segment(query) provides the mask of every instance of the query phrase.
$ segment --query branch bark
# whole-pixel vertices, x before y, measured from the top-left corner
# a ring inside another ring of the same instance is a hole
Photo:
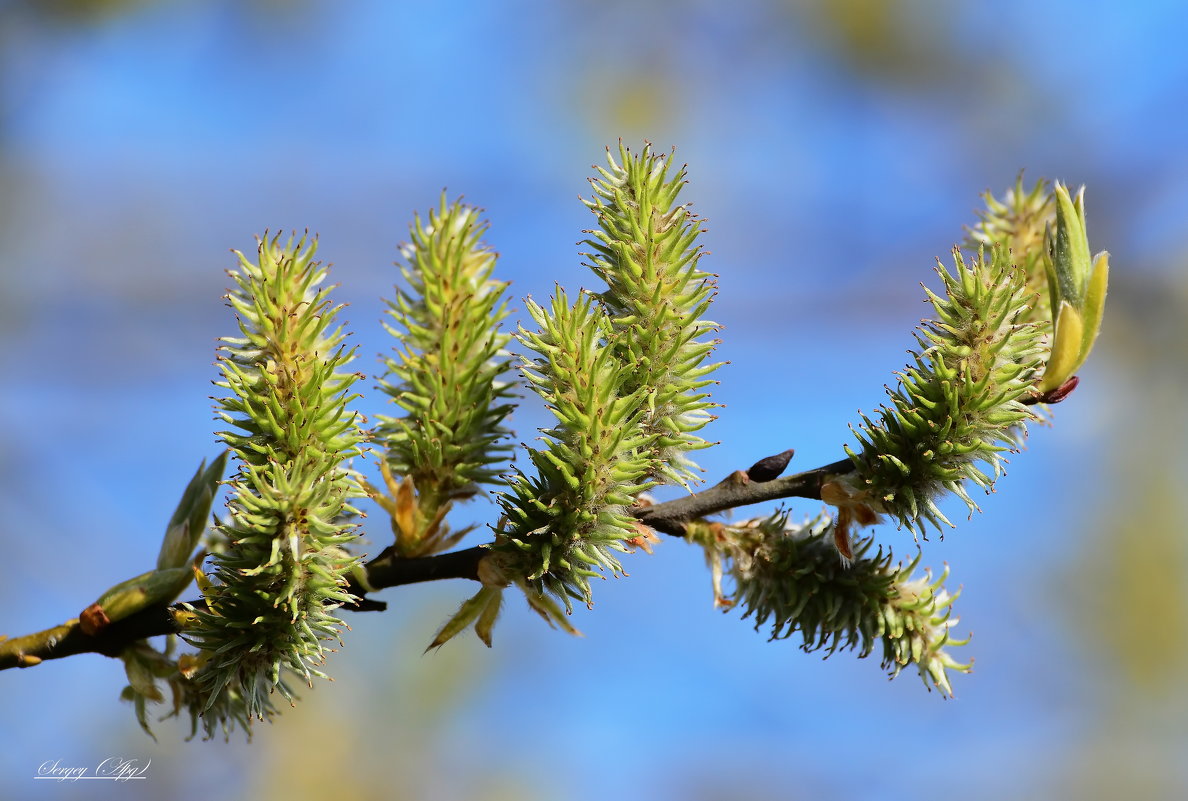
[[[853,471],[849,458],[794,475],[763,482],[749,480],[745,471],[739,470],[712,487],[671,501],[633,508],[632,512],[640,521],[659,532],[683,538],[687,523],[721,511],[789,497],[820,499],[821,486],[830,479]],[[171,611],[182,604],[154,606],[112,623],[95,635],[84,634],[77,619],[43,631],[15,638],[0,638],[0,669],[35,666],[45,660],[62,658],[82,653],[97,653],[114,658],[132,642],[150,637],[178,633],[179,629]],[[367,588],[353,581],[348,589],[361,598],[357,604],[342,608],[351,611],[381,611],[387,606],[384,602],[366,597],[367,593],[386,588],[422,582],[457,578],[478,580],[479,562],[489,551],[481,545],[463,550],[431,556],[407,559],[396,557],[394,549],[388,548],[365,565]],[[205,602],[195,599],[187,603],[196,607]]]
[[[765,482],[750,481],[743,470],[737,471],[716,485],[700,492],[648,507],[640,507],[632,510],[637,518],[657,531],[674,536],[685,537],[685,524],[721,511],[773,500],[791,497],[820,499],[821,486],[830,479],[852,471],[853,466],[849,458],[805,472]]]

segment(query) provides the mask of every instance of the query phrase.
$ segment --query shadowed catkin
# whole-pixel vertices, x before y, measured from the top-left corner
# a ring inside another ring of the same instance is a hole
[[[1023,177],[1020,173],[1014,186],[1006,191],[1000,200],[987,190],[982,196],[986,208],[978,211],[979,222],[968,230],[967,249],[974,252],[982,248],[991,253],[996,246],[1006,249],[1012,262],[1024,273],[1027,294],[1030,298],[1030,308],[1021,315],[1020,322],[1036,322],[1042,325],[1046,334],[1051,314],[1048,279],[1044,264],[1045,241],[1048,229],[1056,221],[1056,201],[1049,182],[1043,179],[1038,180],[1029,191],[1024,189]]]
[[[741,609],[743,618],[753,617],[756,631],[768,626],[772,640],[785,639],[799,633],[803,651],[824,650],[827,656],[840,649],[853,649],[864,659],[881,643],[883,668],[893,677],[910,664],[916,666],[925,684],[949,696],[953,694],[947,671],[967,672],[971,666],[956,661],[948,649],[968,641],[950,639],[950,630],[958,621],[950,615],[955,596],[942,589],[948,570],[934,580],[928,573],[913,577],[920,556],[908,563],[894,564],[892,554],[880,548],[872,557],[873,538],[865,537],[854,543],[853,559],[846,565],[839,560],[829,533],[833,522],[824,515],[800,525],[789,524],[789,512],[781,509],[769,516],[735,524],[701,522],[690,526],[688,538],[703,547],[712,574],[716,606]]]

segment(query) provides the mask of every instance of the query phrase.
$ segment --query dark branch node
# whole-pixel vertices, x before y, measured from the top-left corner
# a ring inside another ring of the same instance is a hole
[[[794,449],[788,449],[780,453],[766,457],[758,461],[746,471],[747,478],[753,482],[765,483],[776,479],[783,473],[794,454]]]

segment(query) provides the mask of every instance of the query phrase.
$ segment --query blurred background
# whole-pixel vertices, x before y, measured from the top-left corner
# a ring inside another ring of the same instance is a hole
[[[945,701],[908,672],[889,684],[874,658],[807,655],[713,609],[709,577],[697,550],[673,540],[627,562],[631,577],[598,586],[595,610],[574,612],[583,639],[550,630],[516,598],[506,608],[491,651],[466,634],[432,655],[421,651],[472,587],[452,583],[386,590],[387,614],[357,614],[325,681],[253,739],[187,743],[176,720],[157,724],[154,744],[117,696],[125,683],[121,662],[89,654],[0,675],[0,798],[357,799],[910,799],[932,792],[974,799],[1168,799],[1188,797],[1188,603],[1184,517],[1188,171],[1186,8],[1178,2],[935,3],[922,0],[384,2],[380,0],[0,0],[0,434],[0,632],[17,636],[70,619],[107,587],[152,566],[166,520],[199,461],[218,452],[210,401],[215,337],[234,334],[224,272],[264,229],[317,231],[368,371],[389,346],[379,324],[409,220],[447,191],[485,208],[503,276],[519,298],[593,283],[574,245],[593,221],[578,199],[607,145],[652,143],[690,165],[686,198],[708,222],[706,267],[722,277],[711,317],[722,324],[721,416],[706,433],[722,445],[699,455],[709,481],[791,446],[799,470],[839,459],[858,409],[873,410],[906,357],[934,261],[962,239],[986,188],[1001,194],[1020,172],[1086,185],[1091,248],[1110,250],[1113,273],[1103,332],[1077,391],[1030,440],[980,514],[944,538],[923,543],[925,566],[949,567],[975,673],[953,677],[957,699]],[[110,756],[152,761],[146,782],[33,782],[43,761],[89,767]],[[544,419],[528,402],[514,420],[523,441]],[[367,529],[372,554],[387,545],[387,526],[374,514]],[[877,536],[910,559],[911,538],[886,526]],[[374,391],[358,407],[370,415],[384,408]],[[465,512],[486,524],[492,509],[479,503]],[[816,503],[796,502],[796,516],[816,514]]]

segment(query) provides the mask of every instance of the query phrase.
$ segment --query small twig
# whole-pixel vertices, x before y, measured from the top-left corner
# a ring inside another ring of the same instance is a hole
[[[460,578],[478,580],[478,566],[482,557],[490,552],[486,549],[476,546],[464,550],[424,557],[402,558],[396,555],[395,549],[389,548],[365,565],[368,584],[375,590],[383,588],[443,579]],[[362,588],[352,585],[349,591],[361,595]]]
[[[656,530],[674,536],[684,536],[686,522],[733,508],[790,497],[820,498],[820,486],[831,478],[853,471],[854,467],[849,458],[805,472],[766,482],[749,481],[745,472],[739,470],[709,489],[667,502],[631,510],[638,519]]]

